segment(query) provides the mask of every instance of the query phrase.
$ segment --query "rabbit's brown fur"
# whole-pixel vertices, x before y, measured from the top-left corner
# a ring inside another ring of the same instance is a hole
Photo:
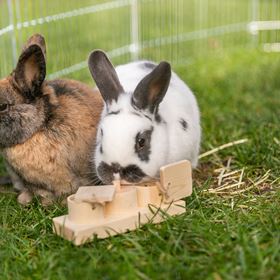
[[[9,104],[7,111],[0,112],[0,147],[14,184],[28,198],[23,200],[23,195],[19,196],[19,202],[29,202],[33,194],[38,194],[48,200],[61,195],[74,192],[78,186],[91,184],[95,179],[94,169],[90,161],[90,157],[94,145],[97,126],[103,106],[99,92],[77,81],[71,80],[62,80],[44,81],[45,50],[44,39],[39,35],[34,35],[27,43],[19,60],[17,67],[11,75],[4,79],[0,80],[0,104]],[[29,56],[24,57],[25,52],[30,52]]]

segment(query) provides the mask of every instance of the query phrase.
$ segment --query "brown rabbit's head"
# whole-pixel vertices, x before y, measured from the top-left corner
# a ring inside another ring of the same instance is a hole
[[[46,63],[45,59],[46,51],[45,40],[41,35],[35,34],[26,43],[19,58],[15,69],[9,76],[1,80],[0,81],[0,148],[10,147],[17,144],[22,143],[29,138],[44,125],[48,113],[45,105],[48,101],[49,96],[43,93],[43,85],[46,74]]]

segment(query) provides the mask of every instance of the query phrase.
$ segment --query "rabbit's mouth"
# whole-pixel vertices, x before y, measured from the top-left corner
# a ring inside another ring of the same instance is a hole
[[[101,162],[98,167],[97,170],[98,176],[104,184],[111,184],[113,180],[123,180],[129,183],[137,183],[141,182],[147,178],[147,175],[136,165],[132,164],[125,167],[122,167],[117,163],[108,164],[104,162]]]

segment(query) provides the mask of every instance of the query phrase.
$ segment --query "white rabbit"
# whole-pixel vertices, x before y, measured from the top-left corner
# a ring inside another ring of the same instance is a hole
[[[134,62],[114,68],[104,52],[97,50],[92,52],[89,58],[89,69],[100,91],[105,103],[98,129],[95,153],[93,159],[97,170],[97,174],[101,181],[106,184],[110,183],[115,179],[120,179],[130,182],[137,182],[158,177],[159,168],[163,165],[185,159],[191,160],[193,168],[197,165],[201,134],[199,110],[194,95],[185,83],[172,71],[169,63],[162,61],[159,65],[146,61]]]

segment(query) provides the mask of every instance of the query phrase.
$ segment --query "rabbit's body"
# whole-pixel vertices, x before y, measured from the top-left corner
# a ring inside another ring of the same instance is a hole
[[[170,70],[170,65],[164,61],[158,65],[144,61],[118,66],[115,71],[105,54],[100,51],[92,52],[89,61],[90,70],[105,101],[105,105],[99,126],[97,137],[97,144],[94,159],[98,176],[104,183],[108,183],[114,179],[119,178],[131,182],[138,182],[147,178],[154,178],[158,176],[158,172],[161,166],[184,159],[190,160],[193,167],[197,164],[200,140],[199,110],[194,96],[190,90],[180,78]]]
[[[23,203],[28,202],[35,193],[46,199],[45,203],[60,195],[73,193],[79,186],[92,184],[95,179],[94,169],[89,158],[94,146],[97,126],[103,106],[99,92],[91,89],[87,86],[77,81],[69,80],[42,81],[36,92],[28,89],[28,85],[21,85],[22,80],[17,78],[17,71],[25,71],[22,69],[31,69],[38,58],[32,58],[32,50],[31,53],[32,63],[23,67],[19,64],[15,71],[8,77],[0,81],[0,110],[3,103],[8,105],[7,109],[0,112],[0,147],[15,188],[20,191],[19,201]],[[32,76],[38,69],[25,74],[26,78]],[[31,85],[35,84],[40,74],[36,74]],[[37,45],[34,50],[40,52]],[[34,48],[33,43],[30,48]]]
[[[46,90],[51,91],[50,95],[55,105],[51,109],[50,114],[53,116],[46,122],[42,122],[37,131],[22,143],[17,144],[3,149],[3,154],[6,161],[14,171],[22,180],[23,186],[31,191],[35,189],[44,189],[52,192],[57,195],[74,192],[78,186],[91,184],[93,179],[92,167],[90,163],[90,156],[95,138],[96,123],[99,117],[101,107],[97,108],[97,101],[98,93],[93,93],[91,89],[76,81],[59,80],[46,83]]]

